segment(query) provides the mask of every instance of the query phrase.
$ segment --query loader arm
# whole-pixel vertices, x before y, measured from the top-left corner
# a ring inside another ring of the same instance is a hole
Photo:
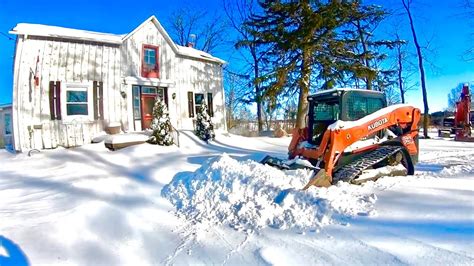
[[[324,160],[324,171],[327,176],[329,184],[323,186],[327,186],[331,184],[333,171],[339,158],[347,147],[354,143],[380,131],[394,126],[400,129],[401,134],[396,137],[412,156],[418,153],[418,149],[414,139],[418,134],[418,123],[420,119],[421,113],[419,109],[409,105],[400,104],[387,107],[375,112],[356,121],[338,121],[328,127],[324,134],[318,149],[297,148],[294,144],[289,147],[290,156],[302,156],[308,159],[320,160]],[[301,138],[300,134],[297,138]]]

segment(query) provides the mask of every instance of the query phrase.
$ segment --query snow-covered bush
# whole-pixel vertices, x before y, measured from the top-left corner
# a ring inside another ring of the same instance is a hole
[[[207,106],[204,102],[199,109],[198,107],[197,113],[196,122],[195,134],[201,139],[205,141],[213,140],[215,139],[214,126],[212,122],[210,117],[207,112]]]
[[[151,124],[151,128],[153,132],[148,142],[154,144],[163,145],[168,146],[173,144],[173,138],[171,134],[172,128],[170,120],[168,111],[165,103],[161,98],[157,97],[153,109],[153,119]]]

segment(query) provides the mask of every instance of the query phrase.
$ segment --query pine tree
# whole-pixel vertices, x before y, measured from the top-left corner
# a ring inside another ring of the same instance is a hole
[[[152,135],[148,142],[154,144],[163,145],[168,146],[173,144],[173,138],[171,134],[172,126],[170,120],[168,111],[166,105],[161,98],[157,97],[153,109],[153,119],[151,124],[151,128],[153,131]]]
[[[215,139],[214,126],[208,113],[207,112],[207,106],[204,102],[199,109],[198,107],[197,114],[197,116],[195,134],[201,139],[205,141],[213,140]]]

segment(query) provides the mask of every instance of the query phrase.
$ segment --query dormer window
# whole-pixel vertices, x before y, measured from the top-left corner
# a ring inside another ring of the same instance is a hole
[[[147,45],[143,45],[142,60],[142,77],[151,78],[159,78],[158,52],[158,48],[157,46]]]

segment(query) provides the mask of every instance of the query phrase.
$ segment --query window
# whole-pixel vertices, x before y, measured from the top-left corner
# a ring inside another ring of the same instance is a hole
[[[195,93],[195,104],[196,112],[198,112],[201,107],[201,106],[204,102],[204,94],[202,93]]]
[[[134,120],[139,120],[141,119],[140,100],[140,86],[134,86],[132,87],[133,107],[133,114]]]
[[[11,114],[7,113],[4,116],[4,120],[5,132],[4,130],[5,135],[11,135],[12,133],[11,116]]]
[[[92,121],[99,114],[95,115],[94,111],[98,112],[95,107],[96,103],[93,101],[98,97],[94,97],[93,92],[98,93],[98,90],[93,88],[92,84],[84,83],[66,83],[64,88],[61,91],[61,99],[63,114],[63,118],[66,117],[66,120],[88,120]],[[100,104],[99,100],[96,101]]]
[[[142,93],[145,94],[156,94],[157,92],[157,91],[156,87],[142,87]]]
[[[368,98],[355,94],[354,94],[349,97],[348,102],[348,108],[347,112],[348,120],[351,121],[357,120],[383,108],[384,104],[383,100],[379,98]]]
[[[317,121],[335,121],[339,119],[339,104],[335,103],[319,103],[315,106],[314,111],[314,120]]]
[[[142,59],[142,76],[144,77],[153,78],[157,78],[159,77],[158,72],[159,71],[158,64],[158,47],[150,45],[145,45],[143,46]]]
[[[69,116],[74,115],[88,115],[88,100],[87,89],[75,90],[68,90],[66,95],[66,101],[67,113],[65,113]]]

